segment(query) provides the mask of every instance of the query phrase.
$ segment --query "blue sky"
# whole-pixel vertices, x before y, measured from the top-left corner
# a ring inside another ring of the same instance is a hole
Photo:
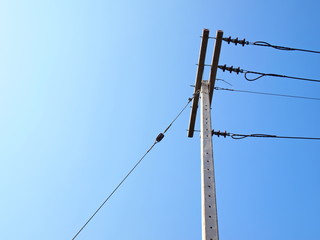
[[[0,202],[0,239],[30,239],[71,239],[78,230],[154,141],[159,132],[163,131],[184,105],[192,94],[202,29],[209,28],[213,37],[218,29],[223,30],[225,36],[244,38],[250,41],[264,40],[278,45],[319,50],[319,3],[315,1],[206,1],[131,1],[127,0],[111,1],[51,1],[41,0],[19,1],[13,0],[0,2],[0,90],[0,164],[1,197]],[[231,140],[214,137],[214,148],[220,240],[248,240],[319,239],[320,192],[319,187],[319,142],[260,139]],[[76,239],[160,239],[201,239],[200,187],[200,147],[198,134],[192,139],[187,138],[189,111],[186,111],[144,161],[86,228]],[[318,102],[312,101],[216,91],[213,98],[212,115],[214,129],[239,133],[263,133],[293,136],[309,136],[320,137]],[[294,52],[286,52],[250,46],[242,47],[223,44],[220,63],[255,71],[268,72],[320,79],[318,68],[319,55]],[[286,79],[265,78],[249,83],[240,75],[218,72],[218,77],[232,83],[232,87],[220,81],[217,86],[248,90],[315,97],[319,97],[320,84]],[[214,42],[210,40],[207,63],[209,63]],[[207,69],[203,78],[209,77]]]

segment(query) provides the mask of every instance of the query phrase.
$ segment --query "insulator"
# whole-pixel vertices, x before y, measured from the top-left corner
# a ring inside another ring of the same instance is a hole
[[[233,40],[233,42],[236,46],[238,42],[238,38],[237,38]]]
[[[245,37],[244,39],[239,41],[239,44],[243,46],[247,45],[250,43],[246,42]]]
[[[232,67],[234,66],[228,67],[225,65],[222,66],[218,66],[218,68],[220,68],[223,72],[228,71],[231,73],[234,72],[238,74],[243,72],[242,68],[241,70],[240,67],[236,68]]]
[[[212,130],[212,135],[215,135],[219,137],[222,136],[223,136],[225,139],[228,134],[225,130],[224,132],[216,131]]]
[[[226,66],[226,64],[222,66],[218,66],[218,68],[220,68],[224,73],[227,67]]]
[[[243,71],[240,69],[240,67],[236,68],[233,70],[233,71],[237,73],[238,74]]]
[[[229,45],[232,40],[231,36],[227,37],[229,38],[223,38],[223,40],[227,42]]]
[[[239,44],[243,46],[248,45],[249,43],[245,38],[242,40],[237,39],[239,38],[232,39],[231,36],[227,38],[223,38],[223,40],[227,42],[228,44],[233,43],[236,45]]]
[[[164,135],[165,134],[161,133],[156,137],[156,142],[160,142],[164,137]]]

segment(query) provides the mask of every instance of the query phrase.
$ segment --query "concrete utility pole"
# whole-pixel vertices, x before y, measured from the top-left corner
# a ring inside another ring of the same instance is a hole
[[[202,240],[219,240],[216,195],[213,154],[211,115],[211,104],[216,77],[216,75],[223,35],[223,31],[217,31],[216,40],[212,61],[209,81],[202,80],[207,44],[209,36],[209,30],[204,28],[200,50],[198,68],[194,92],[195,96],[193,100],[189,124],[188,137],[193,137],[196,117],[199,99],[199,94],[201,97],[201,163],[201,172],[202,218]]]

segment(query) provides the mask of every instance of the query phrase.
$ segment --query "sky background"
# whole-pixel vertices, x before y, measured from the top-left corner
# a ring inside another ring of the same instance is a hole
[[[255,1],[251,0],[237,1],[173,0],[151,1],[144,0],[92,1],[32,0],[26,1],[4,0],[0,2],[0,165],[0,239],[13,240],[27,239],[38,240],[71,240],[80,228],[177,114],[192,95],[200,44],[202,28],[209,28],[213,37],[218,29],[224,30],[224,36],[244,38],[250,41],[260,40],[283,46],[320,50],[319,41],[319,2],[314,0],[298,1]],[[319,221],[320,209],[320,165],[319,142],[275,139],[251,139],[237,140],[214,137],[214,152],[220,240],[281,240],[320,239]],[[193,139],[187,138],[189,114],[187,110],[129,178],[77,238],[81,240],[91,239],[190,240],[201,239],[200,178],[200,145],[198,132]],[[262,133],[290,136],[305,136],[320,137],[319,119],[319,101],[304,100],[215,91],[212,107],[213,129],[245,134]],[[223,44],[219,64],[238,66],[244,69],[320,79],[319,68],[320,55],[284,51],[252,46],[241,47]],[[232,86],[218,80],[217,86],[238,89],[315,97],[320,97],[320,83],[268,77],[252,82],[246,81],[241,75],[219,72],[217,77],[227,80]],[[209,40],[207,63],[210,64],[214,40]],[[208,79],[208,68],[203,78]]]

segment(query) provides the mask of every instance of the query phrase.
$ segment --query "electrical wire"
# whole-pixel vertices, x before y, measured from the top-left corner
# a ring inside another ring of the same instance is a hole
[[[197,91],[193,96],[192,98],[189,98],[187,103],[177,115],[173,120],[164,131],[163,133],[166,133],[172,125],[180,116],[185,110],[190,103],[193,99],[194,98],[201,92],[199,91]]]
[[[232,86],[232,84],[223,79],[216,78],[217,81],[222,81],[227,84],[231,86]]]
[[[95,216],[108,201],[112,196],[125,181],[136,168],[142,161],[146,156],[154,147],[155,145],[161,141],[164,137],[164,133],[166,133],[172,125],[180,116],[182,114],[193,99],[195,97],[200,93],[198,92],[194,94],[192,98],[189,98],[187,103],[172,121],[164,131],[164,132],[159,134],[156,138],[154,142],[144,154],[138,161],[131,169],[127,174],[114,189],[102,203],[97,209],[85,223],[78,231],[71,240],[75,240],[77,237],[88,224]]]
[[[246,80],[250,81],[254,81],[266,76],[276,77],[292,79],[299,80],[316,82],[320,82],[320,80],[316,79],[305,78],[290,76],[277,74],[269,73],[265,73],[247,70],[241,69],[239,68],[241,67],[235,68],[233,66],[229,67],[225,66],[227,65],[220,65],[217,67],[223,71],[223,72],[228,71],[231,73],[234,72],[238,74],[241,73],[243,73]],[[259,76],[254,78],[249,78],[248,75],[249,74],[254,74]]]
[[[252,71],[247,70],[243,70],[245,79],[249,81],[254,81],[266,76],[276,77],[285,78],[293,79],[298,80],[309,81],[316,82],[320,82],[320,80],[316,79],[303,78],[299,77],[290,76],[277,74],[269,73],[264,73]],[[249,74],[255,74],[259,76],[254,78],[249,78],[248,75]]]
[[[296,98],[300,99],[315,100],[320,100],[320,98],[307,97],[303,96],[296,96],[290,95],[278,94],[270,93],[260,92],[252,91],[242,90],[232,89],[226,88],[216,87],[213,89],[218,90],[230,91],[237,92],[247,93],[256,94],[264,95],[277,96],[281,97]]]
[[[216,131],[212,130],[212,135],[215,135],[219,137],[221,136],[226,137],[230,137],[234,139],[243,139],[248,137],[265,138],[276,138],[289,139],[308,140],[320,140],[320,138],[316,137],[305,137],[287,136],[281,136],[265,134],[241,134],[224,132]]]
[[[303,52],[320,54],[320,51],[310,50],[298,48],[295,48],[283,46],[274,45],[264,41],[260,41],[250,42],[245,40],[247,39],[240,40],[237,38],[232,39],[231,36],[227,38],[223,38],[221,39],[229,44],[232,43],[236,45],[238,44],[243,46],[247,45],[251,45],[258,46],[274,48],[274,49],[288,51],[298,51]],[[216,37],[210,37],[208,38],[216,39]]]
[[[311,50],[295,48],[281,46],[273,45],[267,42],[261,41],[257,41],[253,42],[249,42],[249,45],[261,46],[265,47],[269,47],[279,50],[294,51],[298,51],[312,53],[320,54],[320,51]]]
[[[127,174],[122,180],[116,187],[103,202],[92,215],[80,229],[75,235],[72,239],[72,240],[76,239],[76,238],[80,233],[94,217],[100,210],[105,204],[112,196],[118,189],[129,176],[141,162],[145,157],[153,148],[158,142],[156,140],[151,146],[140,159],[134,166]]]

